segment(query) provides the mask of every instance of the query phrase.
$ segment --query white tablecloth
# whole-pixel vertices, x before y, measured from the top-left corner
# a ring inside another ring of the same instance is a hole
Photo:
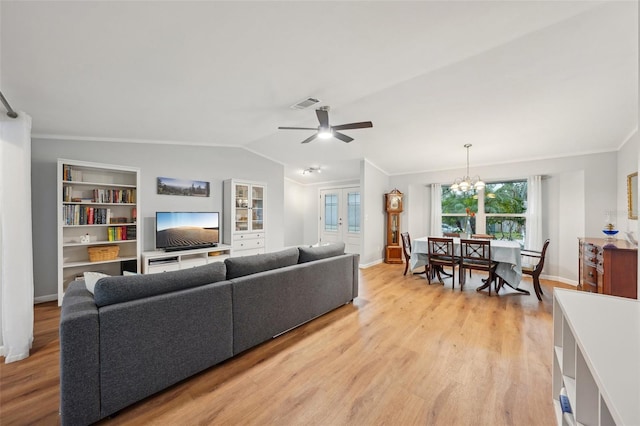
[[[504,279],[512,287],[517,288],[522,277],[521,262],[521,249],[519,243],[514,241],[496,240],[491,240],[491,259],[498,262],[496,271],[497,275]],[[428,237],[422,237],[412,240],[412,251],[410,261],[410,268],[413,269],[427,264],[428,242]],[[456,254],[459,254],[460,248],[460,238],[453,238]]]

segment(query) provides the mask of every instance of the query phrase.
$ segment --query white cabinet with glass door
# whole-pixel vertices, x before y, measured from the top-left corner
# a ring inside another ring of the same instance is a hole
[[[223,228],[223,235],[224,243],[232,246],[232,254],[236,256],[264,253],[265,249],[265,222],[266,200],[266,185],[262,183],[242,181],[232,179],[224,181],[223,196],[224,207]]]
[[[320,210],[319,215],[320,219],[319,240],[320,244],[335,242],[345,242],[345,252],[350,253],[360,253],[361,226],[360,221],[361,220],[360,191],[360,187],[348,187],[344,188],[336,188],[320,190]]]

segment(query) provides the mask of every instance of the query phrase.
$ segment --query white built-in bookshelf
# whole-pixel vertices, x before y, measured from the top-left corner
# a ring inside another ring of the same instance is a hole
[[[554,336],[552,394],[558,424],[563,425],[563,416],[558,399],[561,389],[565,387],[573,412],[573,419],[577,425],[640,425],[640,301],[631,299],[563,289],[554,289],[553,326]]]
[[[141,229],[137,222],[137,214],[140,210],[139,201],[140,171],[136,168],[64,159],[58,159],[57,170],[58,290],[58,302],[60,306],[67,285],[86,271],[102,272],[111,275],[120,275],[123,269],[139,272],[140,265]]]

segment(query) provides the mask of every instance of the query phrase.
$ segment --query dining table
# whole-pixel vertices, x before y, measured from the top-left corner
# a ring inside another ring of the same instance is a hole
[[[521,260],[521,246],[517,241],[501,240],[490,240],[491,252],[491,259],[497,262],[496,272],[497,276],[503,280],[505,284],[523,293],[528,293],[528,290],[519,289],[518,287],[522,277]],[[410,259],[410,269],[414,269],[428,264],[428,236],[416,238],[412,242],[412,249]],[[453,237],[455,255],[460,255],[460,238]],[[477,290],[487,288],[490,283],[486,283]]]

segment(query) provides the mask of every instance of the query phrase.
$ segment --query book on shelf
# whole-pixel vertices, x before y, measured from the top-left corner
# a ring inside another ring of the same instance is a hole
[[[132,204],[136,202],[136,189],[103,189],[97,188],[93,190],[93,198],[94,202],[101,203],[127,203]]]
[[[110,209],[104,208],[92,207],[80,205],[65,205],[63,208],[63,223],[66,225],[86,225],[109,224],[111,219],[111,213]]]
[[[82,171],[74,169],[70,166],[65,164],[64,166],[63,164],[63,180],[66,181],[82,181]]]
[[[569,398],[568,397],[567,392],[565,387],[562,387],[559,395],[559,399],[560,405],[562,412],[562,426],[575,426],[576,422],[573,414]]]
[[[108,241],[112,241],[135,240],[136,238],[136,226],[124,225],[122,226],[108,226]]]

